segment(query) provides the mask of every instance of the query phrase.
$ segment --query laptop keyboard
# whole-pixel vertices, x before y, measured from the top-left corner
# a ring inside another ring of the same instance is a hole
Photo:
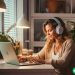
[[[31,62],[28,61],[20,63],[20,65],[40,65],[42,63],[35,62]]]

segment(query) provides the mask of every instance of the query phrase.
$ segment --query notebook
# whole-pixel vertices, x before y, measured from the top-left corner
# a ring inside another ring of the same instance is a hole
[[[0,50],[5,62],[9,64],[18,65],[35,65],[40,63],[35,63],[33,62],[34,63],[27,62],[29,61],[21,63],[20,63],[15,52],[13,48],[12,43],[8,42],[1,42],[0,46]]]

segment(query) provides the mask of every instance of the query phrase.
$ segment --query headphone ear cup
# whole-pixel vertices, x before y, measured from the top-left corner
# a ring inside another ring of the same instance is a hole
[[[56,33],[58,34],[62,34],[63,32],[63,27],[60,25],[59,24],[56,28]]]

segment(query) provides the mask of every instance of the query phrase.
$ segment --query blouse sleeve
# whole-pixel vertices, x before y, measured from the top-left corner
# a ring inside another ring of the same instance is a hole
[[[52,60],[51,64],[56,68],[61,68],[66,67],[70,64],[72,57],[73,56],[75,52],[74,48],[74,44],[72,40],[69,40],[66,45],[64,49],[65,49],[62,55],[62,57],[61,57],[57,60]]]
[[[45,58],[45,53],[47,49],[47,45],[50,43],[46,42],[44,46],[41,50],[41,51],[37,53],[37,55],[39,58],[40,59],[44,60]]]
[[[41,51],[37,53],[37,54],[39,58],[39,59],[43,59],[44,61],[45,57],[45,45],[41,50]]]

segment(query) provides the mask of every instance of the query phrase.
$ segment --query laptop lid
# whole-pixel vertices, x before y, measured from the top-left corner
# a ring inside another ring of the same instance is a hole
[[[19,60],[17,58],[16,54],[14,50],[11,42],[0,42],[0,50],[4,59],[5,62],[8,63],[12,64],[19,65]]]

